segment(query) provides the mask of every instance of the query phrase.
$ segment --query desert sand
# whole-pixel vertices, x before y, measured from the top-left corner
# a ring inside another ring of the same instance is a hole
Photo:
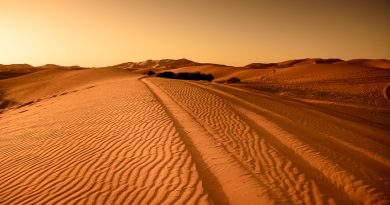
[[[52,66],[36,69],[30,73],[16,77],[12,74],[0,82],[0,204],[357,204],[390,204],[390,107],[385,95],[390,76],[389,62],[385,60],[323,61],[315,59],[269,64],[254,64],[239,68],[212,64],[195,64],[190,61],[148,61],[143,64],[128,63],[105,68],[75,69]],[[181,72],[200,72],[213,74],[215,78],[212,82],[169,79],[143,75],[147,70]],[[224,83],[231,77],[238,77],[242,83],[228,84]]]

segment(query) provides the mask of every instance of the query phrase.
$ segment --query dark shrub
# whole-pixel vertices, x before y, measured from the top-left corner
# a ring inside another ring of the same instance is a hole
[[[198,72],[193,73],[187,72],[181,72],[176,75],[175,73],[171,72],[163,72],[158,74],[157,73],[157,77],[169,78],[174,79],[192,80],[201,80],[212,81],[214,78],[215,77],[211,74],[205,74]]]
[[[214,78],[215,77],[211,74],[205,74],[198,72],[193,73],[185,72],[180,72],[182,73],[178,73],[177,77],[178,79],[193,80],[201,80],[212,81]]]
[[[157,77],[170,78],[175,78],[176,77],[175,73],[171,72],[164,72],[157,74]]]
[[[232,77],[230,78],[225,82],[230,83],[240,83],[241,82],[239,78],[235,77]]]
[[[180,72],[182,73],[178,73],[177,76],[178,79],[192,80],[193,76],[194,77],[191,73],[185,72]]]
[[[154,75],[157,74],[153,71],[148,71],[144,74],[149,75]]]
[[[214,77],[212,74],[209,74],[205,75],[205,80],[210,81],[211,81],[215,78]]]

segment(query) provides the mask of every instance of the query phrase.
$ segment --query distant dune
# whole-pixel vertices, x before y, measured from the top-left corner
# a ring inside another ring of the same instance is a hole
[[[112,67],[123,69],[130,69],[134,70],[139,69],[152,69],[157,70],[172,69],[176,68],[192,66],[209,65],[214,65],[216,64],[203,63],[199,63],[183,58],[181,59],[176,59],[178,60],[170,59],[154,60],[150,60],[139,62],[129,62],[111,66]]]
[[[341,62],[343,62],[343,60],[339,59],[324,59],[316,58],[314,59],[303,59],[291,60],[278,63],[254,63],[244,66],[246,68],[283,68],[295,66],[299,65],[312,64],[331,64]]]
[[[390,69],[388,60],[359,60],[343,61],[336,59],[303,59],[271,64],[253,64],[243,67],[196,63],[185,59],[128,63],[102,68],[65,67],[51,64],[37,67],[24,64],[0,66],[0,73],[14,72],[21,75],[7,75],[0,82],[0,204],[219,204],[390,204],[390,110],[389,101]],[[214,81],[169,79],[155,76],[159,72],[190,73],[198,72],[213,75]],[[227,83],[232,76],[241,80],[234,83]]]
[[[200,72],[213,74],[216,82],[225,82],[230,78],[235,77],[240,79],[242,83],[239,86],[268,92],[277,93],[294,97],[324,100],[356,104],[363,104],[377,106],[390,106],[389,102],[383,96],[382,91],[385,87],[386,83],[390,81],[390,60],[356,60],[344,61],[337,59],[302,59],[268,64],[251,64],[241,68],[237,67],[207,66],[196,66],[174,69],[170,71],[177,72]]]
[[[41,66],[35,67],[28,64],[14,64],[4,65],[0,64],[0,80],[19,76],[46,69],[60,69],[58,68],[65,69],[74,69],[72,70],[80,69],[84,69],[78,66],[63,66],[52,64],[48,64]]]
[[[36,68],[28,64],[16,64],[4,65],[0,64],[0,80],[3,79],[5,79],[27,74],[39,70],[39,68]]]
[[[149,71],[156,73],[168,71],[176,73],[185,72],[200,72],[206,74],[212,74],[214,78],[214,82],[226,83],[230,78],[237,78],[241,82],[238,86],[256,90],[280,94],[286,96],[304,99],[313,99],[343,103],[385,107],[390,106],[389,102],[384,94],[386,83],[390,81],[390,60],[380,59],[357,59],[345,61],[337,58],[327,59],[318,58],[289,60],[277,63],[254,63],[241,67],[236,67],[206,63],[198,63],[184,58],[175,60],[171,59],[153,60],[149,60],[141,62],[131,62],[105,67],[104,68],[114,68],[132,71],[139,74],[143,74]],[[52,64],[48,64],[36,67],[26,64],[14,64],[10,65],[0,65],[0,79],[5,79],[23,75],[38,71],[54,69],[73,70],[82,70],[87,68],[76,66],[63,66]]]

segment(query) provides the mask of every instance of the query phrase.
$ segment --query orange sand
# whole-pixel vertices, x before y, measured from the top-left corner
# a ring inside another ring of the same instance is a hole
[[[341,62],[334,64],[301,64],[287,68],[263,69],[237,68],[214,65],[207,65],[173,68],[175,72],[198,71],[213,73],[219,82],[234,75],[248,82],[234,86],[200,81],[187,81],[148,77],[126,70],[111,68],[74,70],[58,68],[49,68],[25,75],[0,81],[0,100],[10,102],[0,115],[0,204],[390,204],[390,130],[386,123],[377,119],[388,119],[389,109],[386,104],[374,111],[378,117],[367,114],[363,105],[354,107],[360,115],[349,115],[330,108],[330,104],[291,99],[284,96],[254,91],[255,86],[262,83],[255,78],[283,81],[286,86],[295,83],[319,82],[318,89],[330,80],[360,77],[362,82],[383,94],[383,89],[379,89],[389,72],[382,61],[380,69],[349,62]],[[359,92],[360,88],[352,86],[349,93]],[[342,86],[338,86],[339,92],[346,92]]]

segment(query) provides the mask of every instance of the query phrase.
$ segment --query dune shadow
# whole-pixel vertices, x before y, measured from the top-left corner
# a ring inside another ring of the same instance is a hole
[[[383,91],[383,95],[385,99],[390,100],[390,82],[388,83],[387,84],[384,88]]]
[[[4,91],[0,89],[0,114],[7,108],[15,104],[16,102],[11,100],[5,99],[5,91]]]
[[[28,102],[23,104],[17,107],[17,108],[21,108],[26,106],[31,105],[35,102],[34,101],[30,101]]]

